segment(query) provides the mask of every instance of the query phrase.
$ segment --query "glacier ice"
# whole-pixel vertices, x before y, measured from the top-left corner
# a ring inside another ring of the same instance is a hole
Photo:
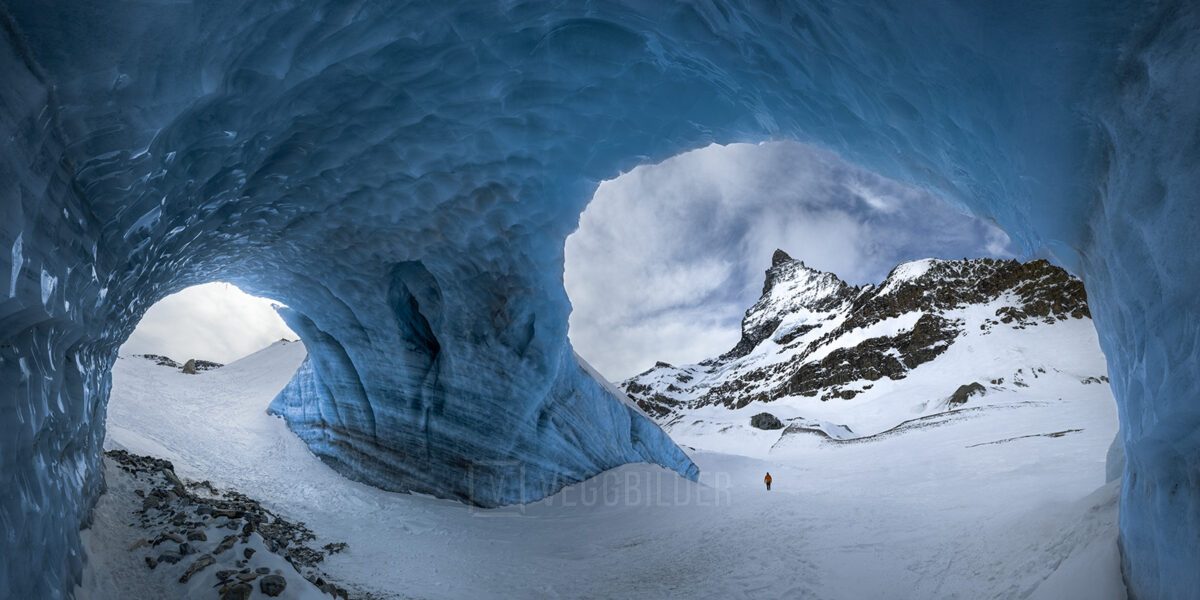
[[[1193,307],[1200,278],[1198,153],[1200,62],[1193,60],[1200,15],[1185,1],[952,4],[919,2],[778,4],[626,2],[578,4],[329,2],[80,3],[13,0],[0,7],[0,136],[0,280],[10,285],[0,314],[0,587],[20,598],[68,595],[83,560],[76,531],[103,485],[97,466],[114,351],[153,302],[190,285],[220,279],[290,305],[289,319],[314,354],[272,406],[315,450],[349,475],[384,485],[495,504],[547,493],[557,485],[629,460],[649,460],[694,475],[692,464],[664,435],[588,376],[567,343],[568,301],[562,287],[563,243],[599,180],[707,143],[791,139],[823,146],[880,173],[929,188],[998,223],[1029,249],[1044,249],[1085,279],[1120,409],[1126,461],[1121,523],[1126,578],[1138,597],[1183,597],[1200,586],[1200,406],[1197,387],[1200,327]]]

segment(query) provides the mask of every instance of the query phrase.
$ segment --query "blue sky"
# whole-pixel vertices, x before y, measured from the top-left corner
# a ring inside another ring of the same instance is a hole
[[[571,338],[577,351],[607,377],[617,381],[651,367],[657,359],[675,363],[693,362],[725,352],[737,342],[742,313],[758,298],[772,252],[779,247],[813,267],[833,272],[854,285],[880,281],[899,262],[929,257],[954,258],[987,256],[1010,257],[1017,253],[1005,233],[926,192],[850,165],[831,153],[797,143],[714,145],[675,157],[657,165],[642,166],[600,185],[577,230],[567,241],[565,279],[572,303]]]

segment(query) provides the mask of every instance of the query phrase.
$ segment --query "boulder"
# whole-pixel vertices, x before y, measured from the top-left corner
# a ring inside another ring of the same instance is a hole
[[[778,430],[784,427],[783,423],[771,413],[763,412],[753,416],[750,423],[752,427],[764,430]]]
[[[286,582],[285,578],[277,574],[263,576],[259,581],[259,585],[260,589],[265,596],[276,597],[283,593],[286,586]]]
[[[986,388],[978,382],[974,382],[960,386],[951,396],[949,402],[949,406],[958,406],[966,403],[970,397],[977,395],[982,395],[986,393]]]
[[[197,368],[195,359],[190,359],[182,366],[182,372],[186,374],[197,374]]]

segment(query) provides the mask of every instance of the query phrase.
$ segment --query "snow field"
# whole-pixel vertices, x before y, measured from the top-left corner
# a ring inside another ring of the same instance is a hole
[[[731,430],[681,439],[703,471],[697,484],[657,466],[634,464],[609,471],[538,503],[486,511],[425,496],[389,493],[341,477],[317,459],[281,420],[265,414],[266,405],[305,356],[301,343],[280,343],[218,370],[191,377],[134,357],[118,360],[109,412],[109,445],[173,460],[179,475],[237,488],[287,517],[305,522],[324,542],[348,541],[349,549],[322,564],[339,585],[385,598],[976,598],[1061,597],[1075,589],[1098,599],[1123,597],[1115,553],[1116,484],[1104,485],[1104,454],[1117,429],[1112,399],[1082,393],[1056,402],[1024,402],[869,442],[832,444],[814,435],[793,436],[784,450],[770,451],[760,431]],[[154,578],[143,566],[119,568],[125,547],[100,548],[91,542],[90,572],[103,570]],[[102,500],[92,537],[111,529],[109,499]],[[1006,438],[1082,428],[1059,437]],[[766,493],[761,478],[769,470],[775,487]],[[92,598],[106,598],[91,574]],[[1106,387],[1075,384],[1080,390]]]

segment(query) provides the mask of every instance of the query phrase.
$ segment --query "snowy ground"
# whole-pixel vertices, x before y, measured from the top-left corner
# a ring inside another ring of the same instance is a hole
[[[1024,598],[1123,598],[1115,542],[1117,484],[1104,484],[1104,455],[1117,429],[1112,397],[1081,385],[1057,402],[1015,402],[948,420],[946,424],[855,443],[830,444],[815,435],[793,436],[782,450],[746,439],[739,455],[727,435],[692,435],[685,440],[703,473],[697,485],[659,468],[634,464],[607,473],[534,505],[486,512],[443,500],[380,491],[342,478],[316,459],[265,407],[305,355],[301,343],[275,345],[221,369],[192,377],[134,357],[118,361],[108,416],[109,446],[170,459],[181,476],[240,489],[279,513],[305,523],[326,541],[346,541],[350,549],[327,559],[324,568],[341,586],[387,598]],[[87,535],[92,556],[83,597],[109,598],[105,572],[154,578],[120,543],[120,488],[100,503],[95,527]],[[774,476],[774,490],[766,493],[760,480],[767,470]],[[1060,437],[1018,437],[1080,428]]]

